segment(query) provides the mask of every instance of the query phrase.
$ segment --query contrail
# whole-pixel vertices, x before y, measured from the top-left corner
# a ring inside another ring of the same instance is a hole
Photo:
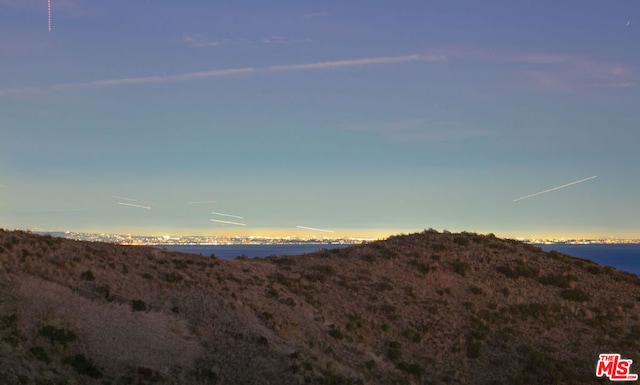
[[[208,201],[196,201],[186,202],[189,204],[203,204],[212,203],[216,203],[216,201],[214,200],[210,200]]]
[[[246,226],[246,224],[237,222],[226,221],[220,220],[212,219],[209,221],[225,224],[229,224],[241,226]]]
[[[48,0],[48,32],[51,32],[51,0]]]
[[[134,204],[128,203],[118,202],[119,205],[121,205],[135,207],[145,209],[151,209],[151,207],[150,206],[146,206]]]
[[[231,217],[240,219],[244,219],[242,218],[244,217],[240,216],[233,215],[220,213],[215,212],[211,212],[211,214],[220,216]]]
[[[513,202],[519,201],[539,195],[554,191],[560,189],[567,187],[593,179],[597,177],[598,176],[594,176],[587,178],[583,179],[563,185],[546,190],[532,194],[518,198],[513,200]]]
[[[323,229],[309,227],[303,226],[296,226],[297,228],[310,230],[324,232],[328,232],[332,233],[335,231],[331,230]]]
[[[139,201],[136,199],[130,198],[119,196],[111,196],[112,198],[124,200],[133,201]]]
[[[6,188],[7,186],[3,184],[0,184],[0,188]]]

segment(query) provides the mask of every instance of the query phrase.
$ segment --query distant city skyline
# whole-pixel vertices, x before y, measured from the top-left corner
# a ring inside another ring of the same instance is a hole
[[[119,0],[97,3],[68,0],[40,0],[0,0],[0,227],[50,231],[78,231],[154,235],[239,235],[302,234],[377,237],[429,229],[489,233],[512,238],[640,238],[640,177],[638,88],[640,77],[640,8],[635,0],[601,1],[474,2],[410,1],[389,2],[343,1],[308,3],[242,1],[230,3],[156,1],[152,4]]]

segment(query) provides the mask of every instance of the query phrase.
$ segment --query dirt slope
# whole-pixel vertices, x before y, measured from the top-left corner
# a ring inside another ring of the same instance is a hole
[[[625,358],[640,359],[640,281],[636,276],[590,262],[488,235],[439,233],[431,230],[418,234],[396,236],[384,241],[293,257],[223,260],[151,248],[74,241],[18,232],[0,231],[0,384],[346,384],[504,384],[603,383],[609,380],[594,377],[599,353],[619,353]]]

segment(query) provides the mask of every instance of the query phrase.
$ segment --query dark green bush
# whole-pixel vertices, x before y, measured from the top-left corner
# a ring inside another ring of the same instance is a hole
[[[421,342],[422,338],[422,334],[415,330],[411,328],[406,328],[402,333],[401,332],[402,336],[413,342],[417,343]]]
[[[423,376],[424,372],[424,368],[420,365],[416,363],[411,364],[403,361],[396,364],[397,368],[411,375],[419,378]]]
[[[176,283],[181,281],[185,278],[178,272],[170,272],[166,274],[165,279],[167,282],[172,283]]]
[[[51,325],[47,325],[39,329],[39,335],[48,338],[52,344],[59,343],[66,347],[67,343],[75,341],[77,338],[76,334],[72,331],[63,329],[59,329]]]
[[[133,312],[134,311],[146,311],[147,309],[146,303],[142,300],[133,300],[131,304]]]
[[[509,278],[516,279],[520,277],[530,278],[534,278],[538,276],[539,269],[525,265],[523,261],[518,261],[515,266],[503,265],[497,267],[496,271],[508,277]]]
[[[596,275],[598,275],[602,273],[602,269],[600,267],[593,265],[589,266],[588,266],[586,270],[591,274]]]
[[[391,361],[397,361],[401,356],[401,345],[399,342],[395,341],[390,341],[388,344],[387,348],[386,357]]]
[[[459,274],[460,276],[464,277],[466,274],[471,268],[470,264],[467,262],[459,260],[453,262],[452,266],[455,273]]]
[[[91,270],[86,270],[88,271],[83,272],[80,276],[81,279],[89,281],[93,281],[95,280],[95,276]]]
[[[49,363],[51,362],[51,359],[44,348],[40,346],[34,346],[36,347],[32,347],[29,351],[35,358],[48,364]]]
[[[460,236],[456,236],[455,238],[454,236],[453,243],[454,243],[461,246],[467,246],[469,245],[469,241],[466,237]]]
[[[561,297],[568,300],[580,302],[586,302],[591,300],[591,296],[587,293],[579,289],[566,289],[561,292]]]
[[[101,370],[97,367],[91,359],[86,357],[84,354],[77,354],[72,356],[68,356],[63,359],[63,363],[67,364],[72,366],[78,374],[85,375],[95,379],[102,378],[102,374]]]
[[[570,288],[569,281],[565,276],[561,275],[546,275],[548,276],[539,277],[538,280],[541,284],[548,285],[556,286],[562,288]]]
[[[344,337],[343,333],[338,329],[336,328],[331,328],[329,331],[329,335],[334,338],[340,340],[342,340]]]

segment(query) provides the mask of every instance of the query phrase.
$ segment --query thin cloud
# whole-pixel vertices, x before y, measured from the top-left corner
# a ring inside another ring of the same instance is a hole
[[[443,46],[434,48],[431,52],[443,55],[456,62],[465,61],[472,61],[479,64],[493,65],[499,64],[515,75],[514,82],[524,87],[550,92],[579,92],[586,87],[613,88],[624,88],[633,87],[637,82],[636,70],[611,61],[594,59],[578,54],[554,52],[531,52],[509,53],[496,51],[474,46]]]
[[[438,56],[406,55],[404,56],[384,57],[366,58],[346,60],[320,62],[312,63],[274,66],[269,67],[268,70],[272,72],[307,70],[314,70],[331,69],[345,67],[364,66],[380,64],[403,63],[411,62],[420,60],[429,61],[445,61],[447,57]]]
[[[517,62],[532,64],[569,64],[578,62],[582,62],[582,60],[572,56],[568,55],[559,54],[539,53],[530,53],[511,57],[507,60],[511,60]]]
[[[159,83],[164,83],[233,76],[253,74],[260,71],[273,72],[280,72],[310,70],[320,70],[371,65],[401,63],[417,61],[428,61],[435,62],[447,60],[440,56],[406,55],[404,56],[367,58],[333,61],[318,62],[314,63],[273,66],[266,68],[254,68],[250,67],[216,70],[193,72],[175,75],[163,76],[151,76],[100,80],[96,81],[61,84],[45,87],[28,87],[22,88],[0,89],[0,95],[13,95],[17,96],[49,90],[58,90],[84,88],[110,87]]]
[[[636,85],[634,83],[630,82],[622,82],[618,83],[612,83],[611,86],[615,88],[632,88]]]
[[[235,41],[229,40],[231,39],[211,40],[205,39],[198,35],[184,35],[182,41],[191,47],[214,47],[226,45],[233,43]],[[239,41],[244,41],[243,39]]]
[[[198,35],[184,35],[182,40],[190,47],[196,48],[211,47],[219,47],[229,45],[253,44],[260,45],[284,45],[305,43],[309,43],[313,40],[307,38],[297,39],[293,39],[282,36],[268,36],[251,40],[246,38],[234,39],[227,39],[213,40],[204,38]]]
[[[81,83],[74,83],[51,86],[51,90],[75,88],[107,87],[156,83],[163,83],[190,80],[223,77],[249,74],[257,71],[253,68],[240,68],[236,69],[214,70],[207,71],[194,72],[168,76],[155,76],[131,78],[113,79]]]

